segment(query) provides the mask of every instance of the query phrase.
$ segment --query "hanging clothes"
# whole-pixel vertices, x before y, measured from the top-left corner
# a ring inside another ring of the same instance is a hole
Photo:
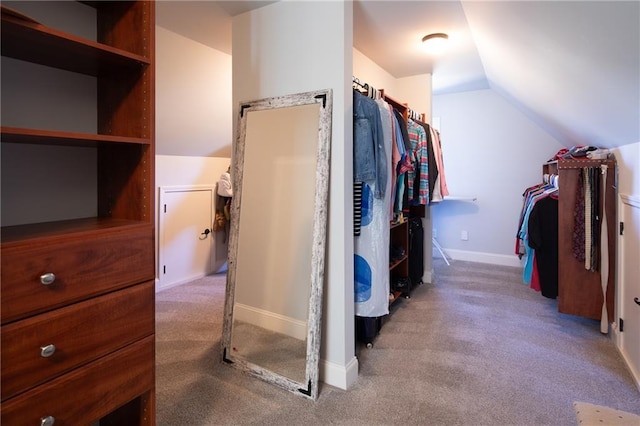
[[[520,225],[517,234],[516,250],[519,256],[525,256],[525,266],[523,270],[523,282],[526,284],[531,284],[534,264],[535,250],[529,243],[529,219],[535,205],[538,201],[543,199],[554,193],[557,193],[557,180],[552,183],[545,183],[533,187],[527,188],[523,194],[523,206],[520,221]]]
[[[439,175],[433,144],[431,129],[431,126],[418,120],[414,120],[418,125],[422,126],[425,131],[426,137],[428,164],[428,174],[429,198],[428,203],[432,202],[434,197],[442,199],[440,195],[440,190],[437,186]]]
[[[407,125],[407,123],[402,113],[397,110],[394,109],[394,114],[396,118],[401,126],[400,129],[402,133],[403,137],[404,147],[405,145],[405,151],[411,151],[411,143],[409,137]]]
[[[593,272],[597,271],[599,269],[600,259],[600,253],[599,249],[600,245],[600,230],[601,226],[600,213],[600,169],[596,167],[588,168],[591,192],[590,196],[591,202],[589,206],[591,217],[591,228],[590,232],[591,238],[591,243],[588,248],[590,252],[590,265],[585,264],[585,268]]]
[[[368,183],[370,188],[375,188],[374,196],[380,199],[385,193],[387,168],[386,157],[382,148],[383,140],[382,125],[377,104],[374,100],[363,95],[356,90],[353,90],[353,106],[354,110],[353,137],[353,176],[354,182],[353,186],[354,194],[354,236],[360,236],[363,219],[363,211],[369,212],[369,204],[363,208],[363,202],[369,203],[369,199],[363,198],[363,183]],[[363,221],[367,222],[371,218],[365,217]]]
[[[539,278],[539,285],[541,293],[544,297],[555,299],[558,295],[558,197],[553,193],[537,200],[534,204],[528,222],[528,244],[535,252],[535,262]]]
[[[410,205],[423,205],[428,204],[429,196],[428,153],[426,132],[423,127],[413,120],[409,118],[408,123],[408,132],[411,145],[411,152],[413,157],[414,169],[408,172],[408,201]]]
[[[578,181],[576,186],[576,190],[574,210],[574,228],[572,233],[573,255],[580,262],[585,262],[585,248],[586,241],[585,228],[586,224],[585,205],[585,169],[582,169],[578,174]]]
[[[354,270],[355,314],[362,317],[377,317],[389,314],[389,244],[390,236],[389,231],[391,190],[385,190],[391,187],[392,173],[387,173],[388,167],[384,167],[384,180],[380,181],[378,174],[373,182],[367,181],[362,182],[362,217],[359,236],[354,240]],[[377,152],[373,149],[377,159],[382,158],[390,162],[392,157],[392,115],[387,103],[378,98],[374,100],[358,94],[360,112],[366,110],[369,115],[376,114],[377,118],[371,118],[379,123],[380,148]],[[354,143],[358,134],[366,134],[366,127],[362,121],[360,126],[356,126],[356,122],[363,119],[358,113],[354,115]],[[383,186],[384,190],[378,190],[377,185]],[[381,170],[375,160],[377,172]],[[382,195],[377,198],[376,194]]]
[[[398,214],[403,210],[406,193],[407,172],[414,169],[413,158],[406,121],[401,113],[394,109],[394,114],[398,124],[397,130],[399,129],[402,137],[396,136],[397,147],[400,152],[401,158],[398,164],[396,187],[396,192],[394,202],[394,214]]]
[[[553,192],[545,198],[545,184],[525,189],[515,252],[520,256],[526,256],[523,277],[525,284],[529,279],[531,288],[537,289],[546,297],[558,297],[558,310],[562,313],[601,319],[601,332],[606,334],[613,319],[614,277],[610,268],[610,263],[614,257],[609,251],[616,246],[610,240],[616,236],[611,230],[612,218],[607,224],[607,216],[615,213],[615,204],[605,200],[615,198],[615,182],[611,175],[607,178],[607,169],[616,166],[615,157],[589,159],[588,154],[583,158],[563,158],[545,165],[543,169],[557,171],[563,178],[560,196],[567,198],[557,202]],[[543,179],[552,187],[560,187],[559,176],[544,174]],[[558,224],[558,215],[563,223]]]
[[[601,227],[600,208],[601,187],[600,168],[592,167],[583,167],[578,174],[578,181],[576,189],[576,201],[574,209],[574,228],[572,232],[573,255],[580,262],[584,263],[584,268],[594,272],[598,270],[600,262],[600,231]]]
[[[382,125],[378,104],[372,99],[365,96],[354,90],[353,96],[354,121],[353,125],[354,131],[354,182],[364,182],[375,188],[374,197],[379,199],[384,197],[386,187],[388,166],[387,161],[388,157],[385,152]]]
[[[433,126],[429,126],[430,130],[433,149],[437,170],[438,169],[437,181],[434,187],[437,192],[439,189],[439,197],[432,198],[432,201],[441,201],[446,196],[450,195],[447,185],[441,141],[440,134]]]
[[[361,233],[363,203],[363,182],[354,182],[353,185],[354,211],[354,236],[359,236]]]
[[[391,198],[389,205],[390,213],[390,218],[394,218],[394,206],[395,204],[398,174],[398,170],[402,155],[400,150],[398,138],[402,138],[401,130],[397,128],[399,125],[392,106],[389,104],[389,110],[391,121],[392,142],[391,157],[391,186],[390,190]]]

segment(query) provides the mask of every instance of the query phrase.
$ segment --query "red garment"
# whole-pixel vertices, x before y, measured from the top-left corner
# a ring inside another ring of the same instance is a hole
[[[538,271],[538,267],[535,252],[534,254],[533,267],[530,288],[538,292],[542,291],[541,290],[540,283],[540,279]]]
[[[548,161],[554,161],[565,157],[562,156],[570,151],[569,150],[565,148],[563,148],[558,151],[553,158],[552,158]]]

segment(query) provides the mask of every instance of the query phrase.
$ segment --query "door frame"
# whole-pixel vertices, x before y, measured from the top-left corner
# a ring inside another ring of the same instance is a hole
[[[182,284],[184,282],[180,281],[166,286],[163,285],[163,275],[161,269],[164,264],[164,255],[163,244],[165,233],[165,225],[163,207],[169,193],[181,192],[210,191],[212,195],[211,200],[211,218],[210,229],[212,229],[215,212],[216,189],[216,185],[167,185],[159,187],[158,206],[158,255],[157,269],[156,273],[158,278],[156,287],[156,291],[162,290]],[[213,268],[214,254],[213,250],[215,249],[214,239],[215,234],[212,230],[210,243],[212,252],[210,261]]]
[[[625,255],[624,246],[624,238],[620,238],[620,223],[630,219],[624,216],[625,206],[634,209],[640,209],[640,197],[626,194],[618,194],[618,219],[616,223],[618,227],[616,230],[618,258],[616,275],[618,280],[617,284],[616,301],[615,323],[613,327],[615,345],[626,364],[639,391],[640,391],[640,366],[634,366],[630,364],[630,360],[626,357],[622,349],[623,338],[622,334],[619,330],[619,319],[625,317],[624,306],[624,301],[625,291],[629,290],[626,286],[630,284],[630,279],[624,273],[625,262],[630,261]]]

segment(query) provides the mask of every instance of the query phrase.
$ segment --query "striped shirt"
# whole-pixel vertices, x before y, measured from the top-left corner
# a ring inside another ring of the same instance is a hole
[[[414,169],[408,171],[408,201],[410,205],[422,204],[423,205],[428,204],[429,196],[428,158],[428,144],[426,133],[423,127],[411,119],[408,119],[408,132],[412,150],[412,154],[414,162]],[[418,188],[415,188],[415,183],[419,179]]]

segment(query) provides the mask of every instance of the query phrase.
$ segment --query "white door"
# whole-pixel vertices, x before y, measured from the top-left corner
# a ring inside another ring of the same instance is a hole
[[[164,187],[160,189],[159,218],[159,254],[158,259],[160,288],[165,288],[176,285],[202,277],[212,272],[212,264],[214,241],[212,229],[214,214],[214,187]]]
[[[640,257],[640,199],[631,197],[621,196],[622,202],[621,220],[624,224],[623,234],[620,238],[621,256],[622,261],[621,268],[620,286],[621,292],[619,300],[620,310],[620,316],[624,323],[624,330],[620,333],[621,339],[621,345],[620,349],[635,379],[637,385],[640,390],[640,262],[637,261]]]

